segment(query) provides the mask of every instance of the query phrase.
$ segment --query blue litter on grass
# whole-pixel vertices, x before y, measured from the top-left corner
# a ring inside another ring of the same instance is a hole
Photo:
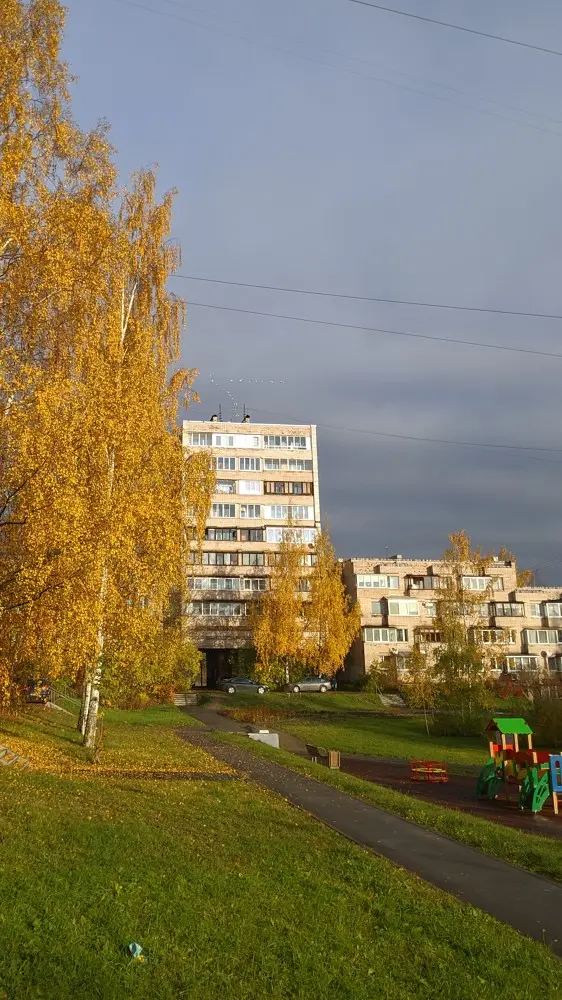
[[[142,946],[136,942],[131,942],[128,946],[128,950],[133,960],[140,961],[141,962],[145,960]]]

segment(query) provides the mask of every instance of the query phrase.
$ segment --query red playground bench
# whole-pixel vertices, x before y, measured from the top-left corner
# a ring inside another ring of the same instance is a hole
[[[434,783],[446,783],[449,779],[447,765],[440,762],[424,760],[413,760],[409,762],[409,779],[415,781],[426,781]]]

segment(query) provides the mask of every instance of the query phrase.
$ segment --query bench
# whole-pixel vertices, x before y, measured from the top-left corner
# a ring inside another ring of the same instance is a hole
[[[411,760],[409,763],[409,779],[415,781],[427,781],[433,783],[446,783],[449,779],[447,765],[441,762],[422,760]]]
[[[327,764],[328,768],[333,769],[340,769],[340,752],[335,750],[329,750],[325,748],[309,744],[306,744],[306,749],[313,763],[317,763],[321,760]]]
[[[19,767],[25,769],[29,767],[29,761],[25,758],[13,751],[8,747],[0,744],[0,765]]]

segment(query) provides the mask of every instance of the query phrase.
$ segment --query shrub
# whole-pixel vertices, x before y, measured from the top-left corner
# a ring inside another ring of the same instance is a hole
[[[540,697],[535,700],[531,713],[529,721],[535,733],[535,741],[537,745],[543,746],[562,751],[562,699],[558,698]]]
[[[439,736],[481,736],[484,732],[486,725],[490,717],[482,712],[471,713],[473,714],[463,713],[457,710],[448,712],[441,712],[434,717],[432,728],[433,734]]]

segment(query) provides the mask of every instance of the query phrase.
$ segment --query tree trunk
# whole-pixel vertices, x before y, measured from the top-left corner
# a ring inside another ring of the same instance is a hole
[[[83,686],[81,707],[77,727],[79,732],[84,736],[89,708],[92,686],[91,681],[85,681]]]
[[[90,749],[95,749],[96,741],[100,692],[100,687],[102,672],[101,665],[97,665],[94,678],[90,685],[90,695],[87,715],[85,719],[84,730],[84,746]]]
[[[428,736],[429,738],[430,733],[429,729],[427,713],[427,707],[424,699],[423,706],[424,718],[426,730]]]
[[[90,687],[90,694],[87,714],[85,719],[83,744],[92,750],[95,746],[100,695],[100,687],[102,675],[103,658],[105,642],[104,609],[108,580],[108,568],[104,565],[100,586],[100,618],[97,639],[96,664],[94,675]]]

